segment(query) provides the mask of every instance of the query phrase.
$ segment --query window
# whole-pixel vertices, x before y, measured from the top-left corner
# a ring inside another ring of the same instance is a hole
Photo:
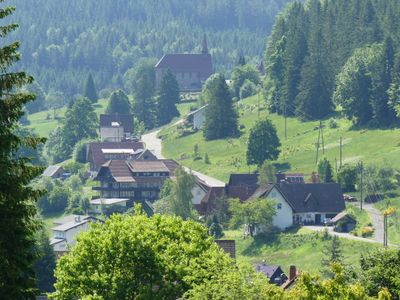
[[[277,205],[277,209],[282,209],[282,203],[278,203]]]

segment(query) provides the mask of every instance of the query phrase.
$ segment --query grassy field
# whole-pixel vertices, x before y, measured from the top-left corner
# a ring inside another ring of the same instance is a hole
[[[388,218],[388,242],[391,243],[395,244],[400,245],[400,197],[396,197],[392,198],[387,198],[379,202],[375,203],[375,207],[381,211],[382,212],[388,208],[389,207],[395,207],[398,211],[393,215],[389,217]]]
[[[246,261],[253,264],[264,261],[269,264],[281,266],[286,273],[291,265],[296,265],[299,270],[315,273],[318,273],[321,269],[321,263],[323,256],[323,250],[331,241],[323,238],[323,233],[315,233],[300,229],[298,233],[282,234],[275,241],[255,241],[251,238],[243,238],[242,231],[226,231],[223,239],[234,239],[236,242],[236,251],[238,260]],[[365,253],[375,249],[380,246],[372,243],[367,243],[345,239],[341,239],[342,250],[346,266],[347,264],[359,269],[359,261],[361,253]]]
[[[55,129],[64,118],[64,115],[66,111],[66,107],[58,109],[54,112],[52,109],[43,111],[37,113],[31,114],[27,117],[31,124],[27,127],[33,129],[34,129],[36,133],[43,137],[48,137],[49,133]],[[101,99],[94,105],[97,115],[99,115],[105,111],[109,99]],[[54,113],[56,117],[54,119]]]
[[[258,119],[257,97],[251,97],[240,102],[238,106],[240,115],[239,124],[245,126],[240,137],[225,140],[205,141],[201,131],[184,137],[178,137],[178,129],[161,131],[161,136],[163,140],[163,152],[164,156],[178,160],[182,164],[195,170],[203,172],[222,180],[227,180],[230,173],[239,172],[249,172],[255,170],[254,166],[247,166],[245,158],[247,140],[249,131]],[[361,160],[366,164],[389,165],[400,168],[400,129],[386,130],[351,130],[351,121],[343,119],[337,119],[338,128],[329,128],[329,120],[324,121],[325,126],[323,131],[325,147],[325,155],[331,162],[335,169],[335,159],[339,160],[339,138],[343,137],[343,163],[356,163]],[[315,170],[316,152],[316,144],[318,136],[318,122],[302,122],[295,118],[287,118],[287,139],[284,135],[284,118],[275,114],[268,113],[265,107],[260,106],[260,119],[268,117],[275,125],[282,144],[280,156],[278,160],[282,171],[289,170],[309,174]],[[211,164],[205,164],[203,160],[193,161],[192,157],[194,146],[198,143],[200,155],[208,154]],[[319,157],[323,156],[321,152]]]

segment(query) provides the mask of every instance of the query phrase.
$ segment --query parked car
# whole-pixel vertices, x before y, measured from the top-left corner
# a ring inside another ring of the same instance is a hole
[[[344,194],[343,197],[345,202],[356,202],[357,200],[358,199],[350,195],[346,194]]]

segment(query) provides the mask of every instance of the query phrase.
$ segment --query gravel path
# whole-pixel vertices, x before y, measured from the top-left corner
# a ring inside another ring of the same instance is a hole
[[[371,218],[371,221],[375,229],[374,232],[374,239],[379,242],[383,244],[384,231],[383,220],[383,216],[381,212],[372,205],[374,204],[365,204],[367,203],[363,204],[363,208],[367,211]]]

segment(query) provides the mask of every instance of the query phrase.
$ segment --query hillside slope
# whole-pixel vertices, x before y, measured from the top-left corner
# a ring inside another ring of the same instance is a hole
[[[230,173],[241,172],[250,172],[255,170],[255,166],[246,166],[246,145],[249,131],[258,119],[257,108],[257,96],[243,100],[239,104],[240,119],[238,123],[245,126],[240,138],[211,141],[205,141],[201,131],[184,137],[178,137],[178,132],[176,128],[161,132],[163,140],[163,156],[175,159],[186,166],[222,180],[227,180]],[[362,160],[367,164],[382,165],[389,164],[393,167],[400,167],[400,129],[386,130],[352,130],[350,121],[343,119],[337,120],[338,128],[329,128],[329,121],[325,120],[323,132],[325,145],[325,155],[335,168],[335,157],[339,161],[340,154],[339,139],[343,138],[343,163],[349,163],[354,164]],[[260,118],[270,118],[275,125],[282,144],[280,157],[277,162],[281,164],[281,171],[287,170],[309,174],[315,170],[316,154],[316,144],[318,136],[318,122],[302,122],[295,118],[287,118],[287,140],[284,135],[284,118],[275,114],[269,114],[265,108],[261,106]],[[210,159],[211,164],[205,164],[203,160],[193,160],[194,147],[197,143],[202,158],[207,153]],[[320,149],[319,158],[324,157]]]

